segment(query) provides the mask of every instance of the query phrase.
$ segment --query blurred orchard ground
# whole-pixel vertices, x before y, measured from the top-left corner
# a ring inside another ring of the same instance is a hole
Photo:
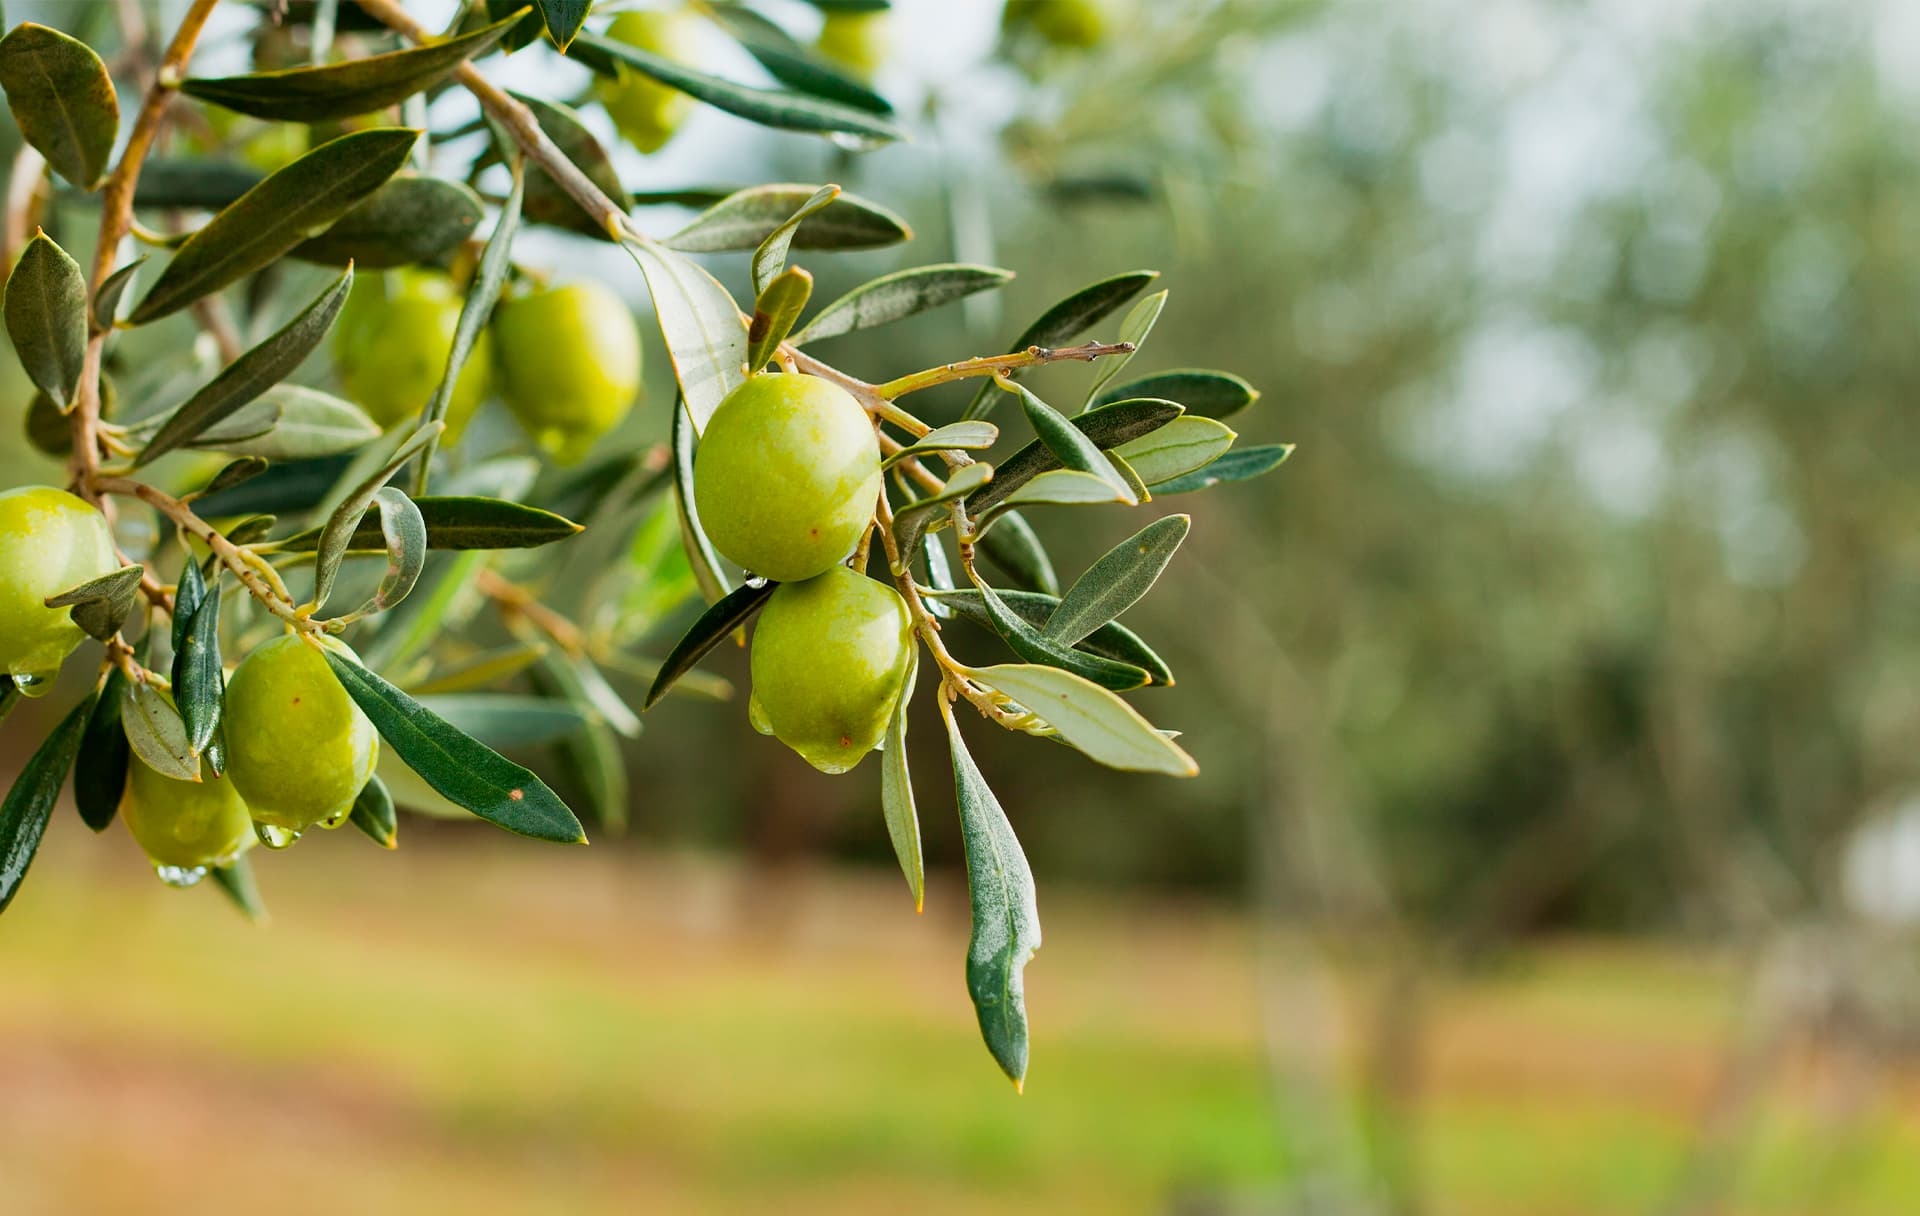
[[[1141,787],[1060,752],[982,740],[981,767],[1026,788],[1015,822],[1054,910],[1031,979],[1037,1063],[1025,1098],[979,1066],[953,945],[965,931],[957,836],[939,792],[927,794],[928,914],[905,922],[871,783],[833,783],[741,728],[737,706],[667,705],[633,745],[633,838],[564,857],[409,818],[402,853],[349,863],[336,839],[278,868],[271,929],[249,930],[213,897],[131,882],[125,841],[58,833],[0,936],[0,1178],[11,1210],[581,1211],[682,1210],[1907,1213],[1920,1204],[1920,994],[1912,931],[1920,900],[1920,8],[1900,0],[1357,0],[1164,3],[1097,53],[1051,65],[1039,86],[989,62],[999,6],[898,0],[897,52],[878,82],[917,123],[915,142],[857,158],[700,111],[665,153],[624,163],[632,187],[831,180],[900,209],[921,233],[911,254],[1019,267],[1007,293],[843,342],[836,359],[877,377],[948,358],[956,325],[981,352],[1054,298],[1124,265],[1159,267],[1178,304],[1134,367],[1232,366],[1265,394],[1235,425],[1252,441],[1300,444],[1283,476],[1217,492],[1167,584],[1129,618],[1181,675],[1154,707],[1187,730],[1203,776]],[[672,390],[657,346],[630,441],[658,440]],[[899,263],[884,253],[826,266],[820,298]],[[9,437],[0,482],[44,480],[50,467]],[[11,366],[0,422],[12,437],[28,390]],[[8,17],[63,21],[82,5],[12,5]],[[1061,564],[1085,563],[1130,526],[1119,519]]]

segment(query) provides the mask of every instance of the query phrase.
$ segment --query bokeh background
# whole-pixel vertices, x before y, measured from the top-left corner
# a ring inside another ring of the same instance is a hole
[[[812,260],[822,299],[888,268],[954,258],[1018,269],[1008,290],[821,351],[869,380],[1000,347],[1052,300],[1116,270],[1158,267],[1172,304],[1133,368],[1229,367],[1264,393],[1235,423],[1249,441],[1300,445],[1271,477],[1164,505],[1196,514],[1195,532],[1158,590],[1126,618],[1173,664],[1178,685],[1142,694],[1203,764],[1190,783],[1122,776],[1025,739],[973,737],[1036,870],[1047,943],[1028,971],[1034,1067],[1017,1098],[980,1048],[962,978],[967,901],[936,727],[917,724],[929,895],[918,918],[893,867],[871,771],[829,780],[747,728],[740,702],[669,701],[632,745],[631,831],[582,853],[551,851],[475,826],[405,818],[396,855],[336,833],[261,866],[272,926],[248,927],[213,892],[163,889],[121,832],[93,839],[65,812],[0,931],[0,1191],[7,1211],[541,1212],[646,1211],[1485,1213],[1908,1213],[1920,1205],[1920,627],[1920,7],[1905,0],[1192,0],[1140,6],[1106,47],[1014,64],[997,54],[994,0],[896,0],[896,53],[879,80],[916,129],[913,143],[863,155],[701,111],[663,155],[622,162],[630,188],[833,180],[906,214],[920,235],[907,250]],[[525,259],[607,277],[645,311],[638,272],[557,236],[524,243]],[[0,483],[53,476],[16,436],[25,383],[9,365],[0,426]],[[1081,531],[1042,528],[1063,568],[1077,569],[1141,522],[1117,511]],[[654,443],[673,398],[652,330],[649,398],[621,442]],[[48,719],[31,705],[0,733],[0,768],[17,766]],[[581,81],[495,60],[489,70],[565,97]],[[110,5],[9,5],[71,29]],[[234,12],[202,62],[242,52]],[[1068,392],[1088,371],[1050,368],[1032,383]],[[798,31],[819,19],[804,4],[766,3]],[[687,214],[655,207],[640,222],[664,232]],[[713,68],[754,78],[716,39]]]

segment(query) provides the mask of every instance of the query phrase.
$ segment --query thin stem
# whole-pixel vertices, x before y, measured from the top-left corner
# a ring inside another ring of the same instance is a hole
[[[839,370],[796,348],[783,344],[781,350],[782,357],[791,356],[794,365],[801,372],[827,380],[844,389],[873,414],[918,438],[930,432],[934,428],[912,414],[900,408],[872,384]]]
[[[1101,357],[1132,354],[1136,349],[1135,344],[1127,342],[1113,343],[1092,342],[1073,347],[1055,348],[1032,346],[1023,351],[997,356],[977,357],[910,374],[876,386],[875,391],[882,397],[890,399],[944,384],[978,376],[995,376],[1014,370],[1062,361],[1093,361]]]
[[[912,575],[911,563],[902,559],[893,530],[893,513],[883,490],[876,508],[877,529],[894,583],[907,605],[914,628],[941,670],[942,705],[958,697],[965,697],[984,716],[1003,725],[1008,715],[992,693],[977,686],[965,675],[966,667],[955,659],[945,647],[939,623],[927,609]]]
[[[489,569],[482,569],[476,579],[476,587],[495,602],[507,617],[521,619],[536,627],[564,651],[575,658],[584,657],[588,652],[587,639],[574,623],[540,603],[532,593]]]
[[[922,465],[916,458],[908,457],[893,467],[910,475],[925,489],[931,493],[939,493],[945,489],[945,482]],[[891,456],[905,450],[905,445],[882,432],[878,437],[883,456]]]

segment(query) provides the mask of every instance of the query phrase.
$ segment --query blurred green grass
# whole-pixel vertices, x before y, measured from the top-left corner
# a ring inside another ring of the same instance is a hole
[[[1272,1102],[1248,929],[1209,908],[1043,891],[1047,943],[1029,973],[1036,1048],[1027,1094],[1016,1097],[979,1046],[961,980],[965,898],[957,875],[934,875],[927,916],[915,918],[896,878],[814,871],[761,874],[708,860],[536,847],[408,823],[403,850],[386,856],[347,832],[306,842],[285,857],[256,855],[275,923],[249,928],[211,890],[174,893],[147,878],[121,833],[88,841],[62,810],[52,841],[0,930],[0,1167],[15,1212],[133,1211],[420,1212],[758,1211],[1115,1212],[1164,1210],[1176,1196],[1272,1197],[1290,1165],[1289,1139]],[[1726,969],[1648,949],[1565,947],[1444,993],[1438,1010],[1427,1171],[1445,1212],[1638,1211],[1663,1194],[1680,1160],[1734,998]],[[1742,1211],[1909,1212],[1920,1192],[1913,1109],[1872,1111],[1870,1149],[1836,1180],[1798,1089],[1770,1123]]]

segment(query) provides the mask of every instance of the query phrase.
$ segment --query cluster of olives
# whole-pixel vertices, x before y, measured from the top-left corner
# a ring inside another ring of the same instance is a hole
[[[847,772],[881,742],[912,663],[912,628],[907,606],[894,589],[844,565],[868,530],[882,485],[879,449],[873,422],[857,401],[829,381],[801,375],[765,374],[753,377],[722,400],[701,436],[694,463],[694,507],[718,552],[756,575],[778,583],[757,620],[752,642],[750,715],[755,728],[778,738],[823,772]]]
[[[599,282],[583,281],[533,290],[501,300],[458,377],[446,416],[449,440],[456,440],[484,400],[496,390],[537,447],[560,463],[575,463],[626,416],[640,389],[642,359],[640,334],[630,311],[617,295]],[[450,275],[415,267],[366,278],[357,283],[333,330],[333,351],[343,390],[384,428],[416,418],[442,379],[463,304],[462,292]]]
[[[259,839],[282,846],[313,825],[333,827],[346,820],[378,757],[378,734],[334,676],[320,646],[352,656],[337,640],[287,635],[255,648],[232,674],[226,689],[223,716],[225,768],[217,774],[203,757],[200,782],[176,780],[133,756],[119,809],[132,834],[163,874],[193,877],[231,860]],[[41,486],[0,492],[0,667],[28,695],[41,692],[85,636],[64,608],[47,607],[45,600],[120,567],[110,527],[102,513],[67,491]]]

